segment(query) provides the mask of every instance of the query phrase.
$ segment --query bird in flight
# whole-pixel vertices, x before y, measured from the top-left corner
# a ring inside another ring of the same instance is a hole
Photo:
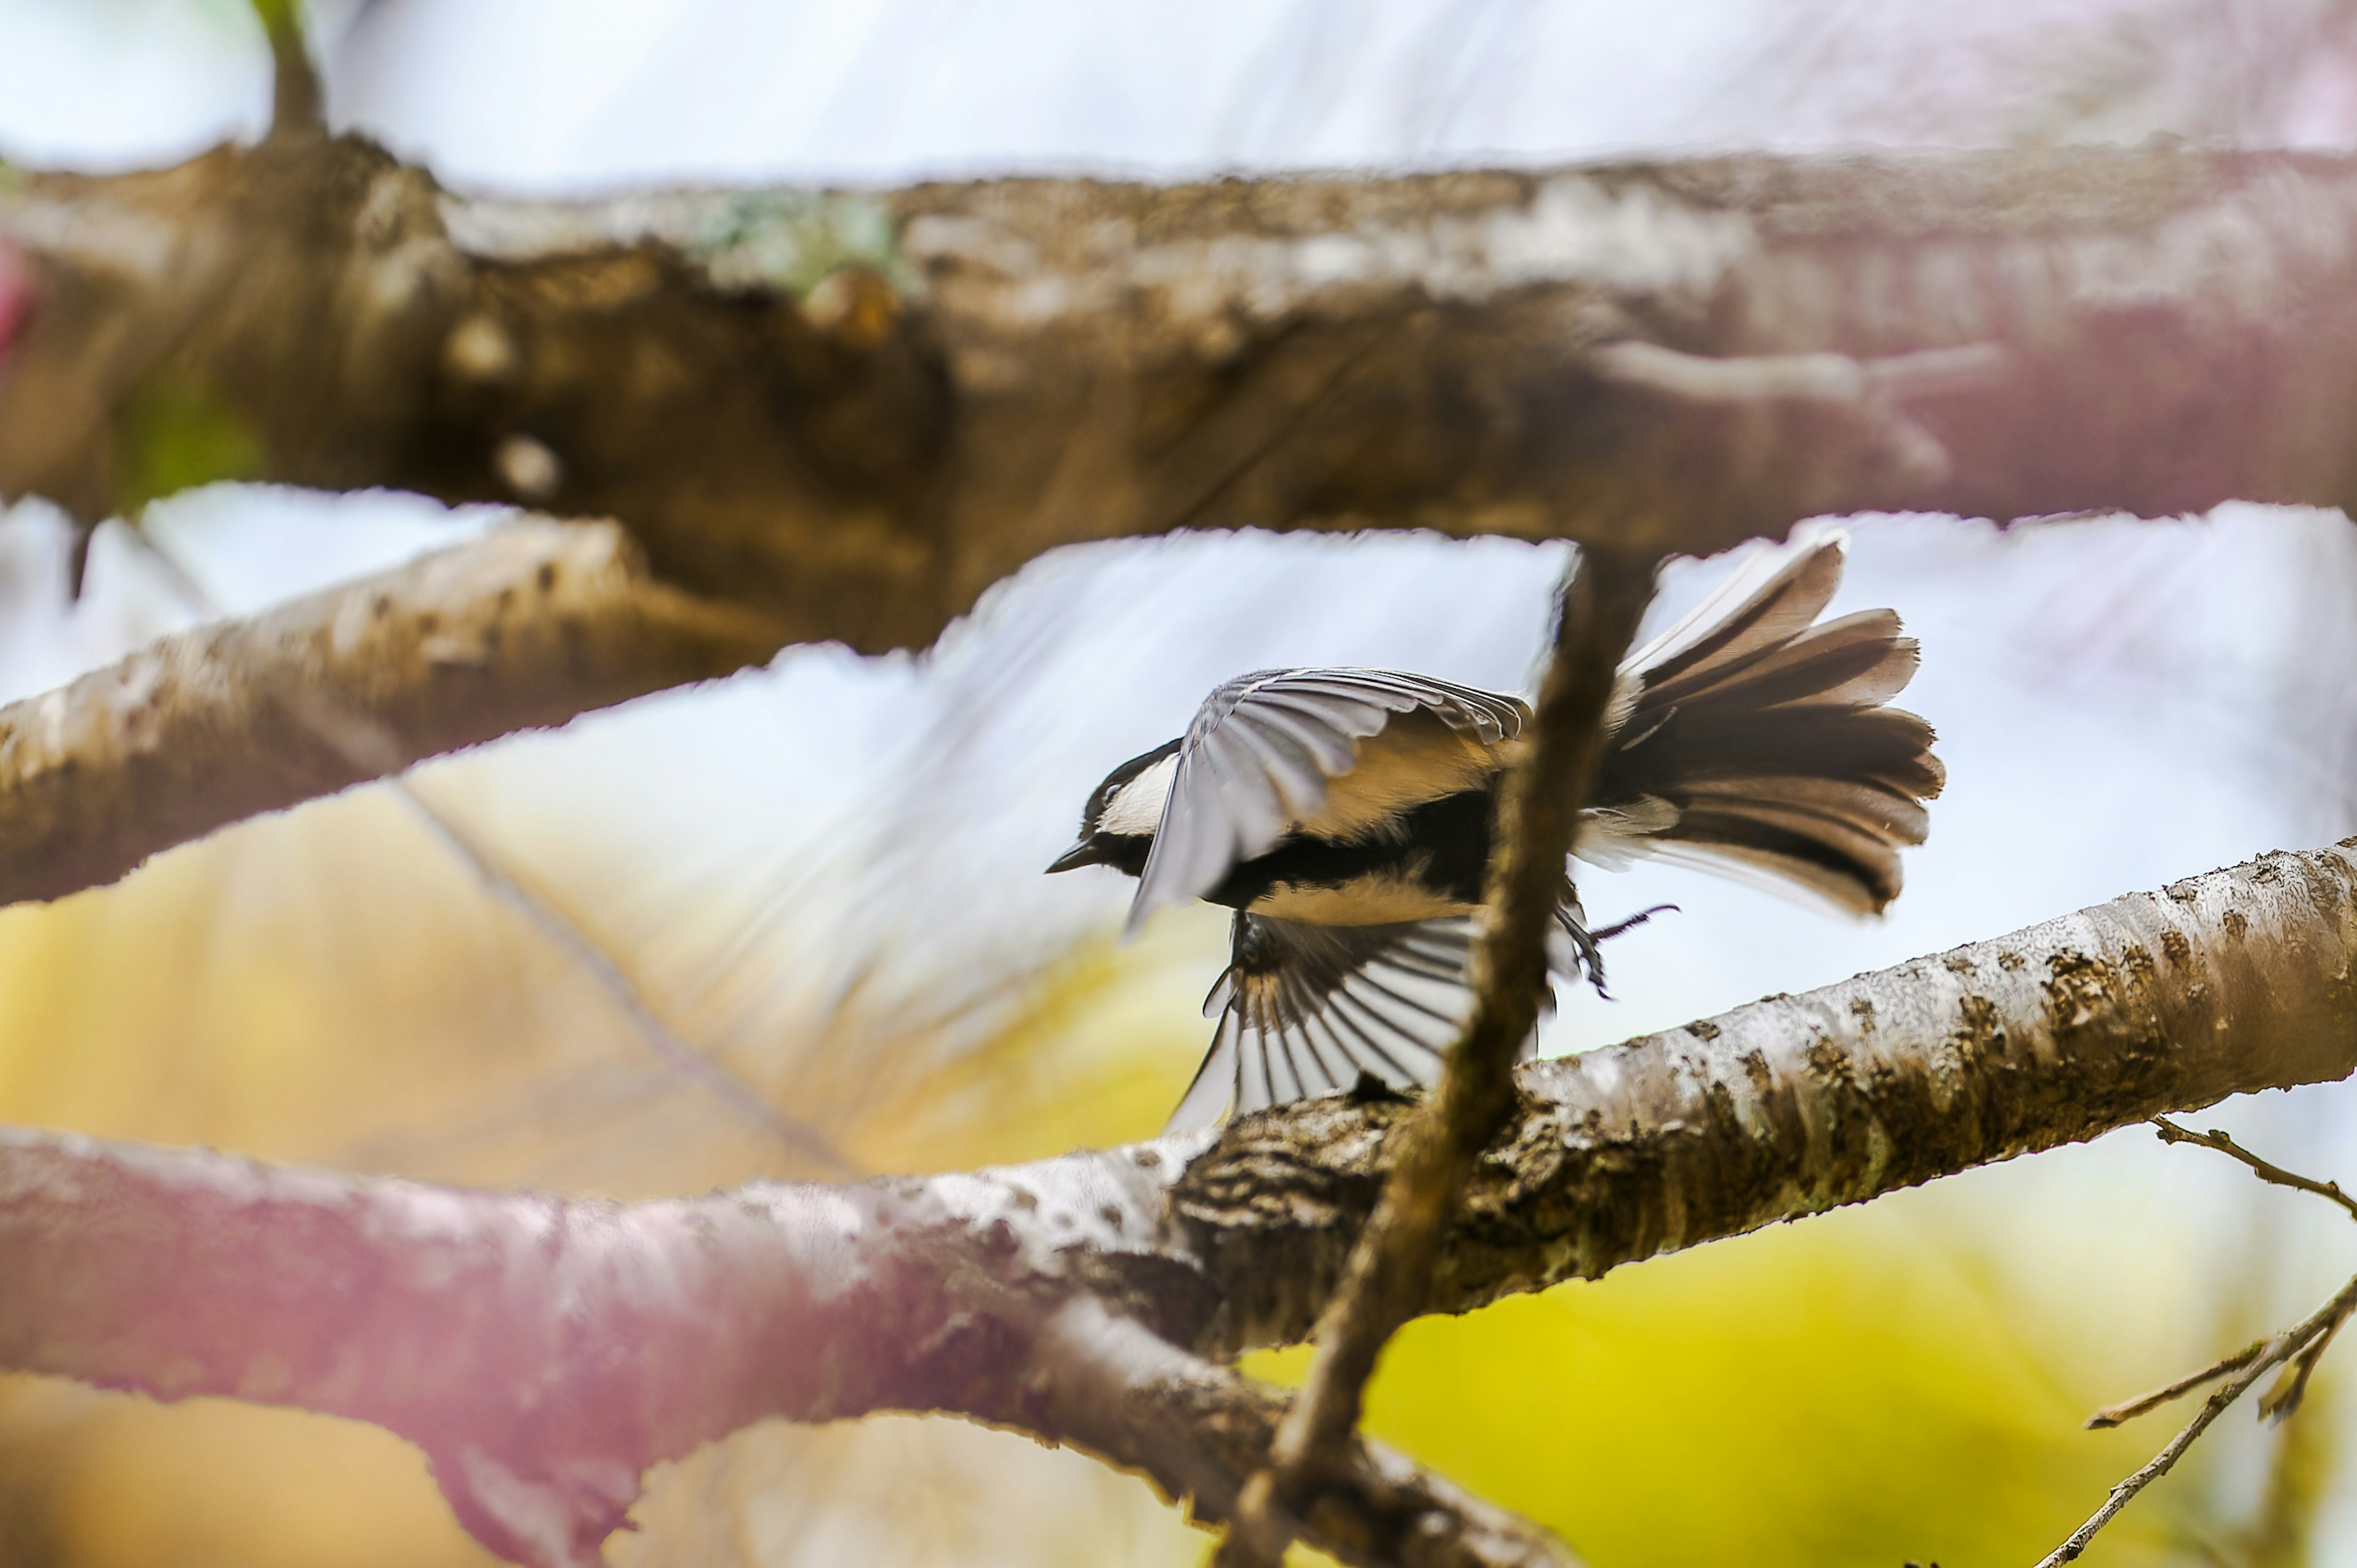
[[[1398,671],[1300,668],[1253,671],[1212,691],[1183,736],[1116,767],[1089,797],[1077,843],[1048,870],[1109,865],[1138,879],[1128,931],[1158,908],[1200,898],[1234,908],[1231,962],[1204,1004],[1220,1022],[1205,1060],[1169,1122],[1172,1131],[1354,1085],[1363,1073],[1395,1089],[1430,1084],[1471,1009],[1466,977],[1501,779],[1524,745],[1532,711],[1521,699]],[[1606,721],[1605,744],[1573,855],[1609,869],[1643,856],[1692,864],[1805,894],[1855,915],[1879,912],[1901,890],[1900,846],[1921,843],[1945,774],[1923,719],[1889,704],[1917,670],[1918,647],[1887,607],[1817,622],[1841,582],[1845,542],[1836,535],[1766,558],[1622,664]],[[1551,966],[1604,988],[1598,942],[1646,917],[1590,932],[1566,875]]]

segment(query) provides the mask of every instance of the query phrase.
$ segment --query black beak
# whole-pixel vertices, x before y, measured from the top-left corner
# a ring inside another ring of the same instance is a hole
[[[1046,874],[1056,874],[1092,865],[1104,864],[1104,857],[1090,840],[1084,839],[1060,856],[1046,868]]]

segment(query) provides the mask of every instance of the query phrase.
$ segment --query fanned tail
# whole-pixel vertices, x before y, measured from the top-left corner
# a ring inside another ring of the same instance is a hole
[[[1837,536],[1798,550],[1752,591],[1726,591],[1627,663],[1615,714],[1616,746],[1604,760],[1598,792],[1608,822],[1628,822],[1636,831],[1614,832],[1604,854],[1645,854],[1800,886],[1857,914],[1880,911],[1901,889],[1900,847],[1923,843],[1929,822],[1922,802],[1937,796],[1945,779],[1931,726],[1916,714],[1887,705],[1912,679],[1919,653],[1893,611],[1878,608],[1813,625],[1840,583],[1844,543]]]

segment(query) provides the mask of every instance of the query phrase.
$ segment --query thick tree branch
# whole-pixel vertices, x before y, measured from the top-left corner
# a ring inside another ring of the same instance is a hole
[[[0,1363],[176,1397],[217,1392],[377,1421],[423,1445],[460,1516],[493,1549],[537,1564],[576,1563],[619,1518],[644,1468],[768,1414],[822,1421],[881,1409],[952,1411],[1076,1438],[1212,1505],[1258,1463],[1275,1407],[1222,1406],[1219,1466],[1164,1450],[1082,1393],[1057,1403],[1055,1379],[1083,1376],[1045,1327],[1080,1300],[1211,1359],[1308,1333],[1372,1202],[1399,1107],[1327,1098],[1247,1117],[1226,1131],[980,1173],[833,1187],[762,1185],[700,1199],[624,1205],[481,1194],[264,1168],[240,1160],[17,1132],[0,1146]],[[1579,1058],[1523,1069],[1515,1120],[1477,1167],[1423,1305],[1458,1312],[1491,1300],[2257,1089],[2340,1078],[2357,1063],[2357,856],[2346,846],[2260,860],[1968,947]],[[1373,1491],[1357,1490],[1345,1518],[1398,1517]],[[1484,1536],[1475,1514],[1437,1505],[1458,1540]],[[1349,1557],[1358,1550],[1311,1510],[1312,1539]],[[1199,1374],[1172,1359],[1175,1403]]]
[[[59,690],[0,707],[0,902],[57,896],[118,877],[154,853],[230,822],[396,772],[419,759],[683,682],[722,675],[771,656],[780,637],[766,618],[651,581],[634,547],[616,526],[518,521],[405,566],[241,619],[179,633]]]
[[[788,618],[790,635],[874,649],[923,644],[992,581],[1054,545],[1177,526],[1417,527],[1706,551],[1822,512],[1916,507],[2009,518],[2104,507],[2168,515],[2232,499],[2338,503],[2351,494],[2357,420],[2357,157],[2155,148],[1819,158],[1734,157],[1542,172],[1294,177],[1173,187],[1022,179],[879,192],[673,192],[575,205],[460,200],[357,140],[281,138],[151,175],[30,177],[0,200],[0,237],[29,259],[43,303],[0,382],[0,494],[44,491],[92,517],[159,488],[231,471],[338,489],[379,484],[621,519],[662,574],[698,591],[754,598]]]
[[[1537,1026],[1569,855],[1592,781],[1619,670],[1653,593],[1658,561],[1602,546],[1585,549],[1561,595],[1554,647],[1535,705],[1529,748],[1510,771],[1502,792],[1483,904],[1489,912],[1474,950],[1469,978],[1475,1004],[1463,1035],[1450,1047],[1434,1094],[1401,1131],[1378,1201],[1316,1329],[1317,1354],[1308,1379],[1278,1430],[1270,1468],[1253,1477],[1218,1563],[1280,1564],[1291,1534],[1283,1520],[1313,1510],[1316,1493],[1360,1419],[1361,1391],[1383,1345],[1425,1303],[1436,1258],[1475,1160],[1513,1111],[1513,1063]]]
[[[91,520],[203,479],[259,477],[338,489],[387,484],[457,500],[505,499],[622,521],[661,579],[775,617],[776,641],[840,639],[864,650],[923,645],[991,583],[1054,546],[1191,525],[1501,532],[1652,551],[1714,549],[1820,512],[1915,507],[2009,518],[2106,507],[2168,515],[2231,498],[2339,504],[2357,481],[2357,157],[2138,149],[1864,158],[1727,158],[1547,172],[1288,178],[1168,188],[1027,179],[881,192],[670,193],[573,205],[459,199],[364,142],[291,134],[151,174],[29,177],[0,191],[0,498],[39,491]]]

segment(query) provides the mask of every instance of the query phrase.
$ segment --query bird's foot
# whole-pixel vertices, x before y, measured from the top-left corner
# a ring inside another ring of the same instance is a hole
[[[1576,948],[1579,965],[1600,999],[1612,1000],[1606,985],[1600,943],[1647,923],[1656,914],[1678,910],[1674,904],[1655,905],[1591,931],[1583,923],[1579,913],[1568,908],[1558,911],[1558,919]]]

